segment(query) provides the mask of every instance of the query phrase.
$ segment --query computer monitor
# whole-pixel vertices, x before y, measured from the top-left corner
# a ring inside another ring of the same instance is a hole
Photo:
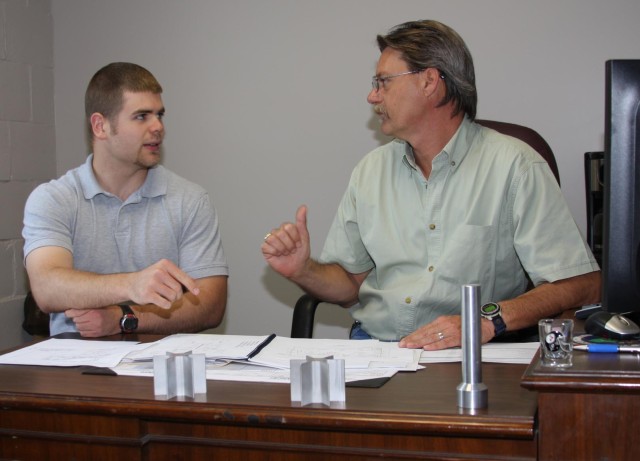
[[[611,60],[606,62],[605,127],[604,177],[602,279],[603,283],[602,309],[610,313],[636,313],[633,318],[640,312],[640,59],[638,60]]]

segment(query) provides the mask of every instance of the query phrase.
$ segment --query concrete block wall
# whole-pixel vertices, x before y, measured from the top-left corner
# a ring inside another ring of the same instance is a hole
[[[56,176],[56,154],[55,149],[53,75],[53,28],[50,0],[0,0],[0,350],[22,344],[31,338],[21,329],[23,315],[22,306],[28,287],[28,280],[23,265],[23,241],[21,236],[24,202],[35,186]]]

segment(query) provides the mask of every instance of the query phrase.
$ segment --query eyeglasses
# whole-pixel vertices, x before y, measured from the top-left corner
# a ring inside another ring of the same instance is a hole
[[[381,86],[384,90],[386,88],[385,83],[389,80],[396,77],[413,74],[421,72],[426,69],[422,69],[420,70],[410,71],[379,77],[381,76],[376,76],[372,77],[372,86],[374,90],[379,91]],[[444,80],[446,76],[442,73],[439,74],[440,78]]]
[[[372,77],[372,88],[377,91],[379,91],[381,86],[384,90],[387,81],[393,78],[405,75],[408,75],[418,73],[423,71],[421,70],[416,70],[414,71],[410,71],[384,76],[376,76]]]

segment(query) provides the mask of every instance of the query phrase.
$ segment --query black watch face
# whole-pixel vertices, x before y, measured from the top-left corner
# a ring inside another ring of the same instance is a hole
[[[125,316],[122,321],[122,329],[126,331],[132,331],[136,329],[138,325],[138,319],[132,316]]]

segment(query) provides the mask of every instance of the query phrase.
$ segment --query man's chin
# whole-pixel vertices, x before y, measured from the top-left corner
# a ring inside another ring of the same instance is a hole
[[[380,131],[385,135],[389,137],[394,137],[393,129],[387,124],[383,122],[380,127]]]
[[[137,163],[140,167],[144,168],[149,169],[156,167],[161,161],[161,156],[158,152],[158,154],[145,155],[144,157],[139,159]]]

